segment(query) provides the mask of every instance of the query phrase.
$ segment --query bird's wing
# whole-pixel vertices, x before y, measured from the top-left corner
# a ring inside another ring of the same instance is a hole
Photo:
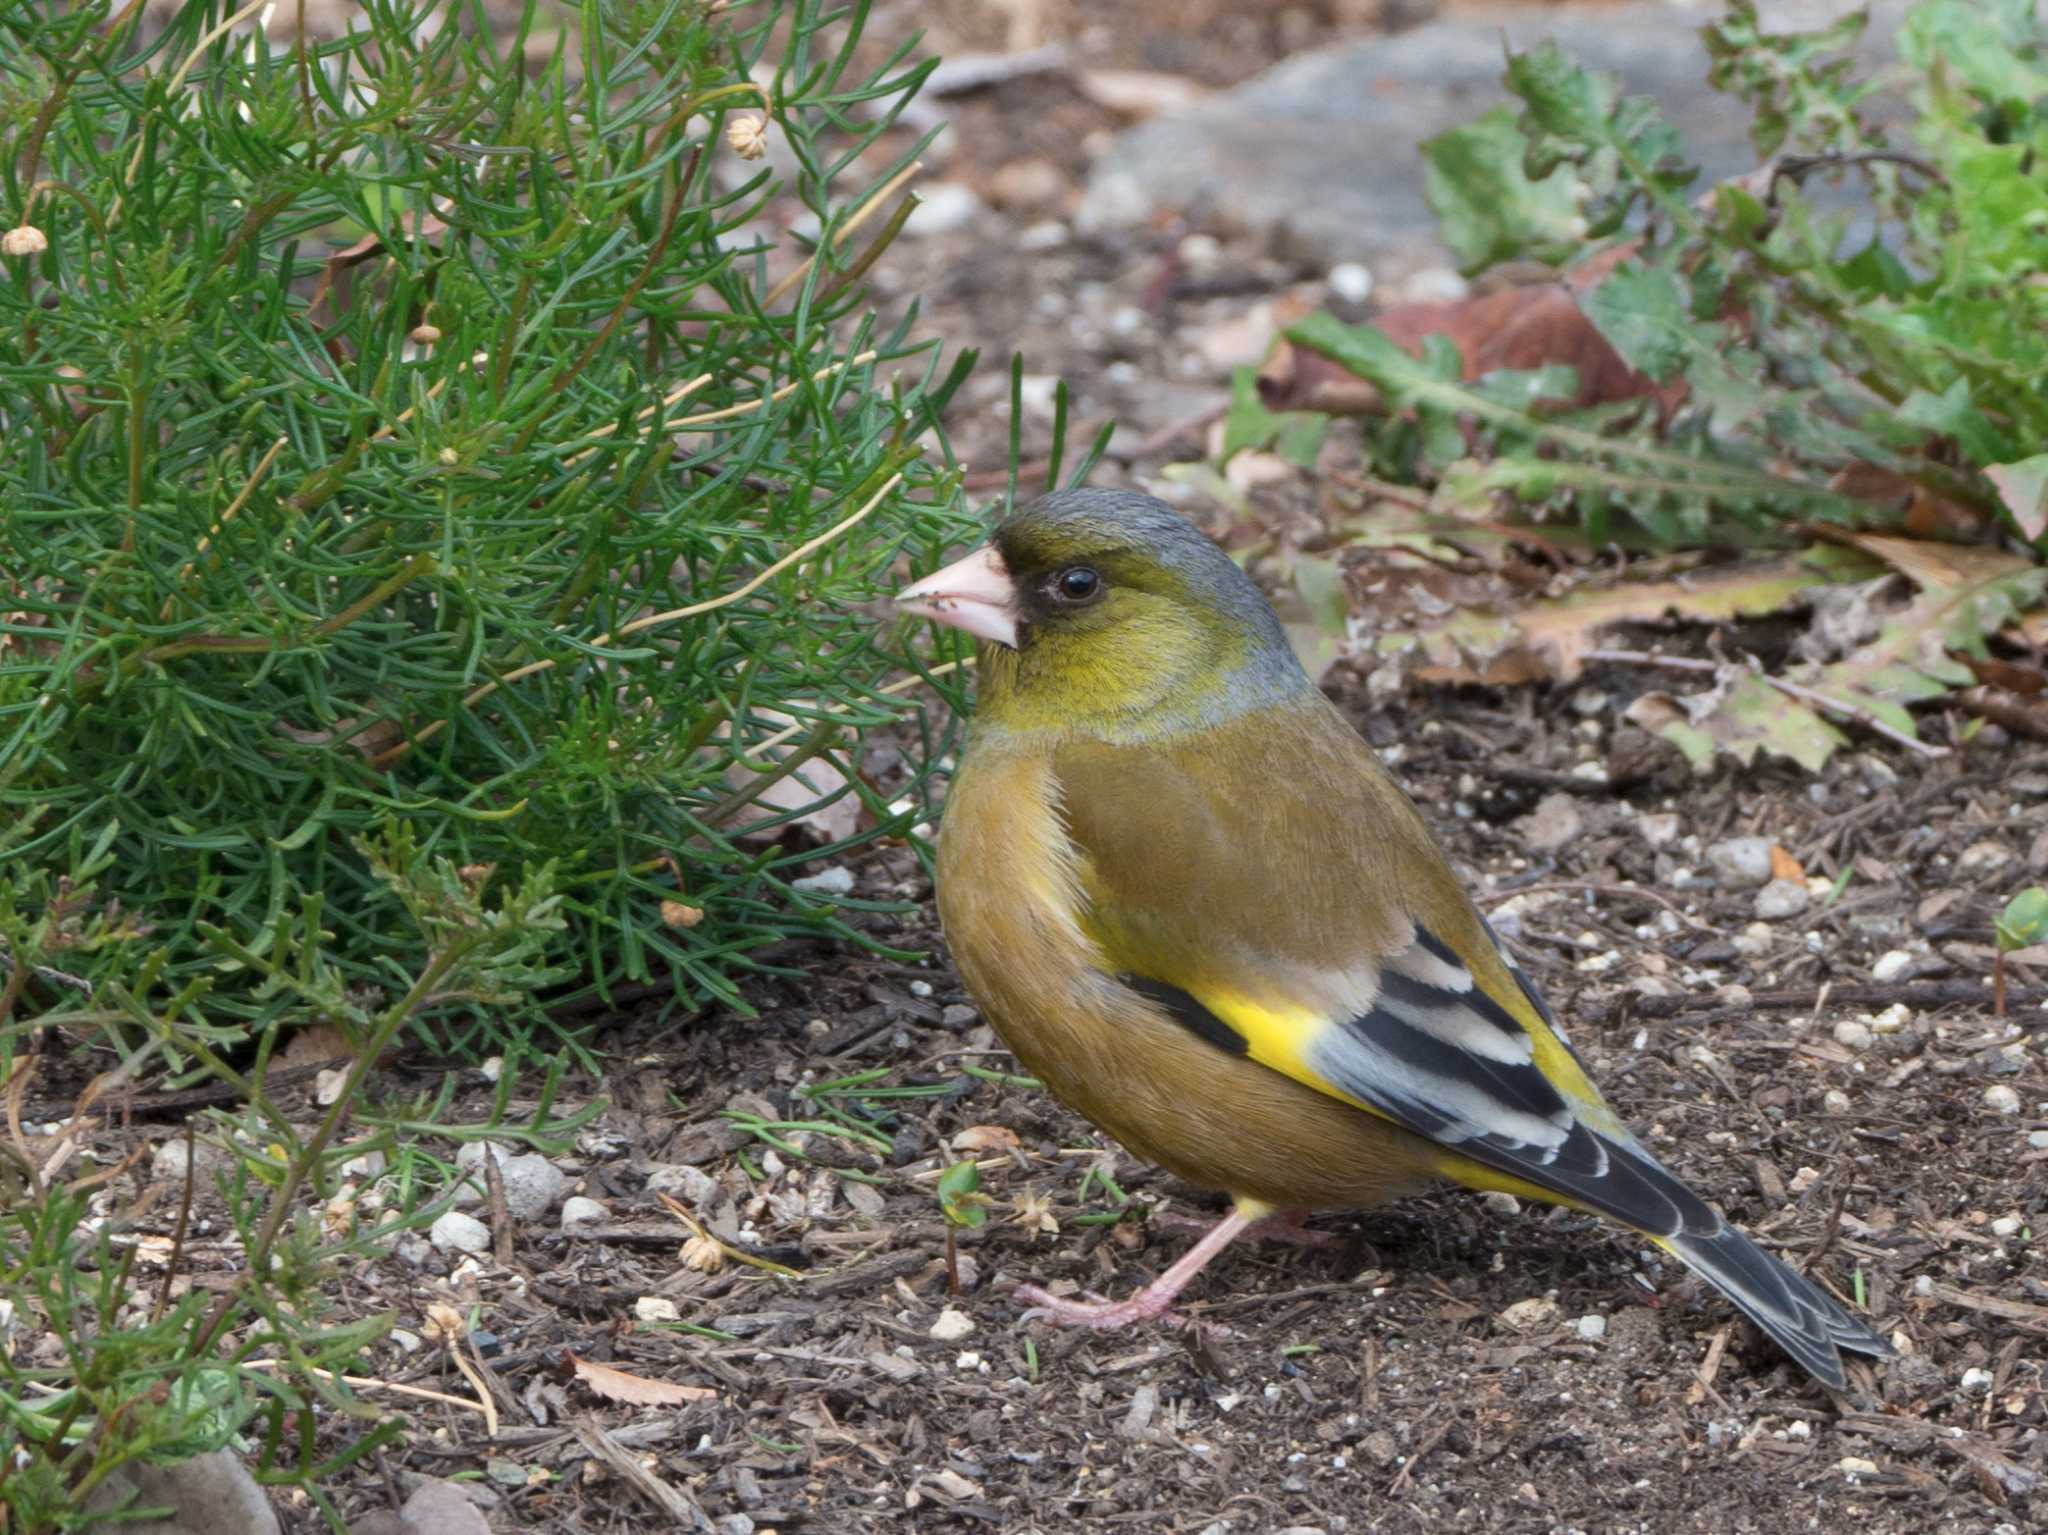
[[[1410,944],[1382,960],[1370,977],[1355,969],[1336,984],[1277,986],[1254,968],[1233,982],[1212,972],[1175,983],[1127,956],[1117,976],[1211,1046],[1231,1051],[1390,1121],[1444,1149],[1443,1172],[1457,1181],[1595,1209],[1655,1237],[1711,1236],[1723,1229],[1721,1218],[1655,1162],[1605,1107],[1526,977],[1502,962],[1515,990],[1497,991],[1437,935],[1419,924]],[[1300,999],[1303,993],[1349,993],[1344,1005]]]

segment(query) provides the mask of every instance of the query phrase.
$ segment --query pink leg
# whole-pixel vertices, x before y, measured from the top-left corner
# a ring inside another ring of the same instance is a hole
[[[1289,1210],[1271,1215],[1255,1221],[1246,1233],[1251,1239],[1311,1249],[1324,1249],[1341,1246],[1343,1240],[1335,1234],[1307,1229],[1305,1223],[1311,1212],[1304,1210]],[[1211,1223],[1199,1217],[1170,1210],[1151,1215],[1147,1224],[1163,1230],[1208,1230]]]
[[[1232,1241],[1256,1223],[1253,1218],[1234,1210],[1155,1281],[1121,1303],[1102,1300],[1081,1301],[1054,1296],[1036,1286],[1019,1286],[1014,1296],[1030,1305],[1019,1320],[1045,1319],[1059,1325],[1113,1328],[1161,1317],[1177,1296]]]

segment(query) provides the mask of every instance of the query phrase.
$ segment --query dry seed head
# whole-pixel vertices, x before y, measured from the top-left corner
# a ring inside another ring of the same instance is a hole
[[[4,235],[0,235],[0,251],[11,257],[31,257],[42,254],[48,249],[48,239],[39,227],[23,224],[7,231]],[[761,151],[757,150],[750,158],[757,157]]]
[[[722,1267],[725,1261],[725,1253],[718,1243],[706,1237],[693,1235],[683,1243],[679,1253],[680,1260],[686,1268],[708,1273],[715,1272]]]
[[[734,116],[727,124],[726,135],[729,146],[743,160],[752,161],[761,159],[766,152],[768,120],[766,112],[744,112]]]

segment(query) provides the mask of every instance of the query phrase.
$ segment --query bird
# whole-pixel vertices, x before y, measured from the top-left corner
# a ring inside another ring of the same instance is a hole
[[[1819,1382],[1845,1390],[1844,1353],[1887,1357],[1889,1345],[1809,1278],[1767,1253],[1665,1168],[1608,1105],[1550,1007],[1466,892],[1425,820],[1370,747],[1302,669],[1266,597],[1223,549],[1168,505],[1135,491],[1073,487],[1010,510],[972,554],[897,591],[898,611],[962,631],[977,641],[975,709],[940,819],[934,877],[941,926],[962,982],[1009,1051],[1052,1093],[1132,1153],[1231,1201],[1230,1211],[1157,1278],[1120,1302],[1018,1288],[1027,1319],[1110,1328],[1167,1316],[1183,1289],[1237,1237],[1324,1210],[1365,1209],[1446,1182],[1595,1213],[1635,1232],[1706,1279]]]

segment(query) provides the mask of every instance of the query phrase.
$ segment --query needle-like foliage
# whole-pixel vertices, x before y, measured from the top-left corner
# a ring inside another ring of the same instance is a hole
[[[346,1021],[346,997],[400,993],[433,949],[405,894],[440,861],[483,888],[552,864],[565,925],[548,943],[554,992],[652,980],[686,999],[727,998],[751,951],[797,933],[851,933],[840,908],[789,888],[790,850],[759,834],[764,805],[791,820],[827,794],[862,798],[861,836],[910,823],[923,771],[878,793],[860,771],[861,731],[904,716],[872,605],[901,569],[963,534],[956,475],[927,460],[937,413],[959,377],[905,325],[877,325],[860,278],[907,212],[914,157],[879,145],[928,68],[898,53],[869,74],[851,66],[867,8],[808,0],[528,3],[512,36],[460,0],[367,0],[342,38],[262,42],[255,7],[189,2],[155,33],[144,5],[35,0],[0,12],[0,775],[0,1020],[60,1016],[109,981],[230,1040],[294,1019]],[[541,1012],[533,991],[433,998],[420,1013],[453,1045]],[[278,981],[284,948],[316,952],[328,991]],[[369,843],[415,860],[393,874]]]

